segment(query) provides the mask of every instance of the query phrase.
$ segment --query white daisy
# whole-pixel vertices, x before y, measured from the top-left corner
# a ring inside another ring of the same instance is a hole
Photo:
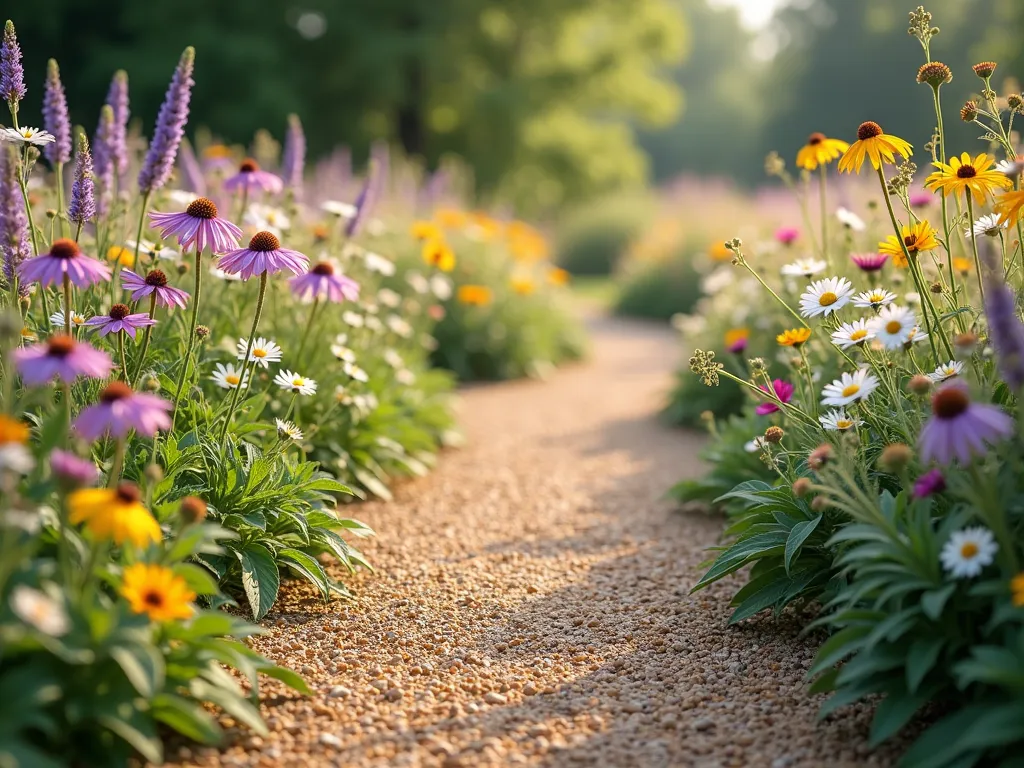
[[[824,429],[834,431],[844,431],[862,425],[863,421],[849,417],[843,409],[833,409],[818,418]]]
[[[874,333],[869,329],[867,319],[862,318],[850,323],[844,323],[835,331],[831,334],[832,342],[842,349],[846,349],[852,346],[861,344],[874,337]]]
[[[297,442],[303,440],[303,433],[294,423],[276,418],[275,422],[279,439],[284,440],[289,440]]]
[[[190,191],[177,189],[173,189],[166,192],[169,200],[181,207],[186,207],[199,198],[199,195]]]
[[[811,317],[833,313],[840,309],[850,301],[853,291],[853,286],[846,278],[832,277],[811,283],[800,298],[801,314],[805,317]]]
[[[236,369],[233,363],[226,364],[216,363],[216,370],[210,378],[220,387],[224,389],[237,389],[240,385],[244,388],[248,385],[249,373],[246,372],[243,380],[243,372],[241,368]],[[244,348],[242,351],[244,357]]]
[[[410,338],[413,333],[413,328],[408,322],[398,315],[389,315],[386,320],[386,324],[391,331],[402,338]]]
[[[383,325],[380,319],[374,315],[370,315],[365,318],[365,327],[374,332],[379,332],[383,330]]]
[[[911,331],[906,342],[907,346],[924,340],[928,338],[928,333],[921,331],[919,327],[915,326]]]
[[[70,621],[63,607],[57,600],[38,590],[19,583],[11,590],[10,605],[12,612],[22,620],[43,634],[53,637],[58,637],[67,633],[70,628]]]
[[[248,206],[242,221],[259,231],[268,231],[278,236],[284,231],[290,228],[291,222],[288,216],[278,208],[265,204],[253,203]]]
[[[989,214],[980,217],[976,220],[971,228],[967,229],[964,233],[967,238],[986,236],[994,237],[999,235],[1000,229],[1005,229],[1010,221],[1000,223],[1000,216],[997,214]]]
[[[394,349],[388,349],[383,352],[383,358],[387,364],[396,369],[402,368],[404,364],[404,361],[400,353],[399,353]]]
[[[350,348],[342,344],[333,344],[330,348],[333,356],[337,359],[344,362],[354,362],[356,358],[355,352]]]
[[[811,258],[799,259],[792,263],[784,265],[781,269],[781,274],[788,276],[798,276],[809,277],[823,271],[828,267],[827,262]]]
[[[1012,178],[1020,175],[1024,169],[1024,160],[1018,157],[1012,160],[1005,159],[996,164],[994,170],[1007,176]]]
[[[22,145],[28,145],[43,146],[56,140],[55,136],[43,130],[31,127],[24,126],[19,128],[6,128],[0,129],[0,141],[6,141]]]
[[[0,472],[9,472],[21,475],[25,475],[31,472],[35,465],[35,460],[32,454],[26,446],[17,442],[0,443]]]
[[[933,373],[927,375],[932,382],[938,383],[959,375],[962,371],[964,366],[962,362],[952,360],[945,364],[938,366]]]
[[[854,231],[862,231],[867,227],[862,219],[858,216],[844,207],[840,207],[836,210],[835,214],[840,223],[847,228]]]
[[[861,368],[854,373],[844,372],[841,377],[823,388],[821,404],[825,405],[844,406],[868,396],[879,386],[879,379],[868,372],[868,368]]]
[[[357,210],[354,205],[340,201],[332,200],[327,200],[320,204],[321,210],[332,215],[347,219],[351,218],[356,214]]]
[[[227,273],[218,267],[212,266],[209,271],[211,275],[221,280],[231,282],[242,281],[240,273]]]
[[[395,380],[400,384],[407,386],[412,386],[416,380],[415,374],[410,369],[401,369],[395,372]]]
[[[434,275],[430,281],[431,289],[435,297],[441,301],[445,301],[451,298],[453,292],[452,283],[449,279],[441,275]]]
[[[257,337],[247,358],[265,369],[269,368],[270,363],[279,363],[282,358],[282,349],[278,344],[263,337]],[[241,337],[237,344],[237,360],[245,360],[248,347],[249,340]]]
[[[920,306],[921,302],[921,297],[919,293],[915,291],[909,291],[904,294],[904,298],[907,303],[916,305]]]
[[[970,578],[979,575],[984,567],[991,564],[998,549],[998,545],[995,541],[992,532],[986,528],[979,526],[963,529],[953,533],[942,549],[940,557],[944,569],[955,578]]]
[[[157,258],[169,260],[174,260],[178,259],[180,255],[179,251],[166,246],[162,243],[153,243],[144,239],[139,241],[131,240],[125,240],[125,248],[133,252],[133,254],[137,244],[140,255],[145,255],[151,258]]]
[[[289,370],[283,370],[278,372],[275,377],[274,381],[280,388],[291,391],[295,394],[299,394],[307,396],[315,394],[317,387],[316,381],[305,377]]]
[[[54,327],[61,328],[65,327],[65,316],[63,311],[56,311],[49,318],[50,322]],[[81,326],[85,324],[87,318],[78,312],[72,311],[71,316],[71,322],[72,326]]]
[[[424,294],[430,291],[430,284],[426,277],[424,277],[420,272],[408,272],[405,277],[406,281],[413,290],[419,294]]]
[[[372,272],[376,272],[387,277],[395,274],[396,268],[393,262],[382,256],[372,252],[366,251],[364,254],[364,262],[366,267]]]
[[[897,299],[897,295],[890,291],[878,288],[862,292],[853,297],[853,306],[861,308],[865,308],[869,307],[875,309],[892,303]]]
[[[744,450],[749,453],[757,453],[761,451],[767,443],[766,442],[763,436],[758,436],[744,444]]]
[[[401,304],[402,298],[397,292],[388,288],[381,288],[377,293],[376,299],[383,305],[389,308],[396,308]]]
[[[704,293],[709,296],[715,295],[734,283],[736,279],[737,270],[731,266],[720,267],[703,279],[701,287]]]
[[[346,375],[353,379],[364,383],[369,380],[369,376],[363,369],[351,362],[344,362],[342,368]]]
[[[916,326],[916,318],[912,310],[894,305],[889,305],[881,309],[878,315],[869,321],[869,327],[877,339],[888,349],[896,349],[901,347],[907,342]]]
[[[345,324],[354,327],[363,327],[365,323],[364,317],[356,312],[350,310],[344,312],[342,315],[342,319]]]

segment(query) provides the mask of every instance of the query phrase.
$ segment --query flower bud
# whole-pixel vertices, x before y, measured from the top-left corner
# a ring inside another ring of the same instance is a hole
[[[985,80],[989,79],[997,68],[997,62],[985,61],[977,64],[973,65],[972,69],[978,77]]]
[[[950,82],[952,78],[952,73],[949,67],[941,62],[933,61],[925,64],[920,67],[917,74],[917,82],[922,83],[926,83],[937,89],[943,84]]]
[[[802,498],[806,496],[811,492],[812,482],[808,477],[800,477],[792,484],[792,493],[798,498]]]
[[[922,396],[927,394],[930,390],[932,386],[931,380],[926,376],[918,374],[911,378],[907,385],[908,391],[916,395]]]
[[[1022,98],[1021,94],[1014,93],[1009,95],[1007,98],[1007,104],[1010,110],[1019,111],[1024,103],[1024,98]]]
[[[813,450],[808,457],[808,464],[812,469],[817,470],[822,468],[828,464],[834,457],[834,449],[829,443],[823,443]]]
[[[186,496],[181,500],[179,508],[179,515],[182,521],[186,525],[192,525],[203,521],[207,514],[207,505],[201,498],[194,496]]]
[[[811,509],[816,512],[823,512],[831,506],[830,501],[824,496],[816,496],[811,503]]]
[[[190,265],[186,262],[182,261],[177,264],[177,271],[179,275],[184,275],[188,273],[190,269]]]
[[[150,483],[160,483],[164,478],[164,472],[161,466],[155,463],[149,463],[144,470],[144,475]]]
[[[884,471],[895,474],[901,471],[909,464],[913,457],[913,453],[910,447],[902,443],[896,443],[885,446],[878,460],[878,467]]]
[[[784,430],[780,427],[776,426],[772,426],[767,428],[764,434],[765,440],[769,443],[776,444],[780,443],[784,436]]]
[[[978,105],[975,101],[971,100],[965,103],[961,108],[960,115],[961,120],[968,123],[974,121],[978,116]]]
[[[210,328],[204,325],[196,325],[195,332],[196,336],[199,340],[203,340],[209,337],[210,333],[211,333]]]

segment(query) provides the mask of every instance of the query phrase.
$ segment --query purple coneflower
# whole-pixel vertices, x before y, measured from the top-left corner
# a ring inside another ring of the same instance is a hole
[[[936,469],[932,469],[917,478],[914,483],[913,490],[913,497],[919,499],[927,497],[945,490],[946,486],[945,478],[940,470]]]
[[[776,397],[783,403],[789,403],[791,399],[795,389],[794,385],[779,379],[775,379],[772,383],[772,389]],[[770,401],[759,404],[756,409],[757,415],[767,415],[776,412],[780,410],[779,406],[775,401]],[[765,385],[760,385],[760,389],[766,392],[770,392]]]
[[[157,322],[146,313],[132,313],[127,305],[119,303],[112,306],[108,314],[95,316],[86,321],[86,325],[98,329],[101,336],[105,336],[110,333],[126,332],[134,340],[137,329],[153,325]]]
[[[96,466],[93,462],[79,457],[72,453],[59,449],[54,449],[50,455],[50,465],[54,475],[64,488],[76,488],[91,485],[96,481],[98,474]]]
[[[18,102],[25,96],[24,73],[21,61],[22,55],[17,39],[13,21],[7,20],[5,26],[2,41],[0,45],[0,97],[7,101],[11,111],[15,113],[18,111]]]
[[[141,191],[147,194],[165,185],[171,175],[178,149],[188,117],[191,89],[194,84],[192,77],[195,53],[191,46],[183,52],[158,114],[154,134],[138,176],[138,184]]]
[[[787,246],[790,245],[798,239],[800,235],[799,229],[792,227],[781,227],[775,231],[775,239],[780,243]]]
[[[127,73],[123,70],[118,70],[111,81],[105,105],[111,107],[112,119],[109,146],[115,169],[119,176],[126,173],[128,169],[127,127],[130,115],[129,102],[128,79]]]
[[[168,307],[177,306],[184,309],[189,297],[188,293],[180,289],[170,286],[166,274],[161,270],[154,269],[150,271],[143,277],[128,269],[123,269],[121,273],[122,277],[122,289],[129,292],[132,300],[137,301],[149,295],[155,295],[157,305]]]
[[[9,285],[13,285],[21,263],[32,255],[25,209],[21,197],[17,176],[18,161],[13,147],[0,146],[0,254],[3,260],[3,275]],[[22,285],[20,291],[21,295],[28,295],[27,286]]]
[[[303,274],[308,265],[308,259],[305,255],[293,250],[283,249],[278,238],[270,232],[263,231],[255,234],[251,239],[247,248],[234,250],[220,257],[217,266],[227,274],[239,274],[244,281],[253,276],[264,273],[273,274],[286,269],[297,275]]]
[[[932,399],[933,416],[923,427],[919,436],[921,459],[926,462],[933,460],[944,465],[951,464],[955,458],[963,465],[967,465],[973,455],[984,455],[987,443],[994,443],[1011,435],[1014,430],[1013,420],[996,406],[971,402],[966,384],[958,380],[953,380],[936,391]]]
[[[113,382],[100,392],[99,402],[83,409],[72,427],[86,440],[93,441],[104,435],[120,439],[133,430],[144,437],[152,437],[158,430],[170,428],[171,422],[169,415],[171,404],[158,396],[134,392],[125,382]]]
[[[355,301],[359,297],[359,286],[356,281],[342,274],[336,273],[334,266],[328,262],[318,262],[305,274],[301,274],[290,281],[291,290],[298,297],[303,299],[318,298],[326,298],[329,302],[340,303],[345,300]]]
[[[112,369],[112,360],[107,353],[75,340],[69,336],[59,334],[51,337],[44,343],[14,350],[13,355],[16,367],[26,385],[38,385],[47,383],[56,377],[69,384],[79,376],[97,379],[106,378]]]
[[[346,238],[353,238],[358,234],[369,213],[371,207],[375,201],[377,188],[377,181],[379,173],[379,165],[376,159],[371,158],[363,186],[354,204],[355,211],[346,224],[345,232]]]
[[[56,60],[51,58],[48,62],[43,101],[43,128],[55,137],[55,141],[50,143],[43,148],[43,155],[53,165],[66,163],[71,159],[72,145],[71,127],[64,87],[61,82],[59,68]]]
[[[262,170],[257,162],[251,158],[247,158],[240,164],[238,172],[224,181],[224,190],[230,192],[243,191],[247,194],[262,192],[272,194],[279,194],[283,188],[283,180],[275,174]]]
[[[291,114],[288,118],[288,125],[282,158],[282,164],[281,175],[286,186],[291,189],[297,199],[301,197],[303,182],[306,147],[306,141],[301,122],[297,115]]]
[[[75,177],[72,188],[71,200],[68,210],[68,216],[71,221],[77,223],[80,227],[96,216],[96,208],[94,192],[93,165],[88,143],[86,136],[81,133],[76,156]]]
[[[77,288],[85,288],[93,284],[109,281],[111,277],[111,269],[98,260],[83,254],[75,241],[67,238],[61,238],[53,242],[48,253],[24,261],[19,268],[20,277],[27,281],[38,281],[43,287],[61,283],[66,273]]]
[[[180,213],[170,213],[150,212],[149,216],[154,227],[160,229],[162,238],[166,239],[175,235],[183,250],[188,249],[194,244],[200,253],[208,247],[211,253],[223,253],[235,249],[242,234],[242,230],[229,221],[219,218],[217,206],[207,198],[200,197],[189,204],[185,211]]]
[[[887,260],[888,255],[879,253],[855,253],[851,255],[851,259],[863,272],[874,272],[880,270]]]

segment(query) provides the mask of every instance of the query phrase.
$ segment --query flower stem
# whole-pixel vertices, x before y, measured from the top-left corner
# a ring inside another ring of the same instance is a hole
[[[125,455],[126,442],[125,438],[121,437],[116,439],[115,452],[108,480],[108,488],[115,488],[120,479]]]
[[[63,273],[63,287],[65,310],[65,332],[69,337],[72,332],[72,309],[71,298],[72,292],[70,275],[66,272]]]
[[[129,383],[128,367],[126,359],[124,338],[125,332],[121,330],[118,334],[118,348],[121,365],[121,378],[125,383]]]
[[[139,357],[136,371],[131,380],[137,388],[141,376],[149,346],[151,341],[153,324],[147,326],[144,332],[142,347]],[[156,293],[154,292],[151,296],[149,315],[150,321],[154,317],[156,305]]]
[[[246,375],[251,367],[251,355],[265,299],[268,281],[268,274],[265,270],[260,276],[260,286],[257,301],[242,367],[241,377],[238,386],[233,389],[228,411],[226,415],[220,438],[222,443],[225,439],[235,411],[241,390],[246,380]]]
[[[302,361],[302,354],[305,349],[311,331],[314,324],[317,311],[320,305],[320,298],[318,295],[314,300],[309,316],[306,327],[304,332],[295,358]]]
[[[173,431],[178,413],[178,408],[181,397],[195,342],[197,321],[201,295],[202,272],[201,265],[201,250],[197,249],[195,256],[195,272],[193,303],[187,345],[178,379],[173,406],[171,431]]]
[[[984,304],[985,296],[980,259],[977,243],[977,236],[972,232],[971,241],[978,283],[982,304]],[[966,195],[966,199],[969,219],[969,224],[973,229],[974,215],[974,211],[972,195],[968,188]]]
[[[770,294],[788,311],[792,314],[797,321],[804,327],[809,329],[810,327],[802,317],[794,310],[771,288],[767,284],[757,272],[746,262],[745,258],[740,257],[740,262]]]
[[[142,236],[147,208],[149,199],[151,193],[148,189],[143,195],[141,203],[141,210],[137,229],[136,242],[134,254],[133,265],[137,268]]]

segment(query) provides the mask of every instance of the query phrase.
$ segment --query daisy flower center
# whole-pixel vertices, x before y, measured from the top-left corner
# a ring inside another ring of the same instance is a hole
[[[153,270],[147,274],[145,281],[147,285],[157,287],[167,287],[168,281],[166,274],[160,270]]]
[[[857,132],[858,140],[867,140],[882,135],[883,131],[880,125],[871,121],[867,121],[860,125]]]
[[[253,158],[246,158],[240,165],[239,172],[244,173],[252,173],[260,170],[259,164]]]
[[[73,351],[75,346],[75,341],[69,336],[61,334],[51,337],[48,342],[48,355],[52,357],[65,357]]]
[[[249,243],[249,250],[261,252],[266,252],[278,250],[281,245],[280,241],[273,233],[262,231],[255,234],[251,239]]]
[[[297,377],[292,380],[292,385],[295,387],[301,387],[305,384],[305,380],[301,377]]]
[[[860,391],[860,385],[856,383],[852,383],[843,388],[841,395],[844,397],[850,397],[856,394]]]
[[[853,421],[846,419],[839,419],[835,422],[838,429],[843,430],[847,429],[853,426]]]
[[[186,209],[186,214],[194,218],[209,219],[213,219],[218,217],[218,210],[216,204],[207,198],[201,197],[190,203]]]
[[[137,485],[129,482],[120,482],[116,489],[116,496],[119,501],[125,504],[132,504],[139,503],[141,499],[141,494]]]
[[[964,559],[972,559],[978,554],[979,550],[978,546],[973,542],[966,542],[961,546],[960,553]]]
[[[885,327],[887,333],[892,334],[896,334],[900,332],[902,328],[902,325],[899,321],[893,320],[887,323]]]
[[[953,419],[966,411],[969,405],[968,395],[959,387],[951,386],[937,392],[933,398],[932,405],[935,416],[941,419]]]
[[[830,306],[838,301],[838,296],[833,292],[829,291],[822,294],[819,298],[819,304],[822,306]]]
[[[851,332],[849,337],[851,341],[859,341],[865,338],[868,334],[867,330],[863,329],[858,329],[852,332]]]
[[[826,139],[825,135],[819,132],[814,132],[808,137],[807,144],[810,146],[815,146],[821,143]]]
[[[126,383],[117,381],[110,384],[102,390],[99,396],[100,401],[104,403],[112,403],[132,396],[132,390]]]
[[[974,178],[977,174],[977,172],[973,165],[965,164],[958,167],[956,174],[958,178],[963,179]]]
[[[265,358],[268,354],[267,350],[260,348],[253,348],[252,355],[257,358]]]
[[[330,263],[324,262],[318,262],[310,271],[314,274],[322,276],[330,276],[334,274],[334,268]]]
[[[236,385],[240,383],[240,377],[235,374],[227,374],[224,378],[227,383],[232,385]]]
[[[61,238],[53,242],[50,249],[49,255],[54,258],[67,259],[72,259],[78,256],[81,252],[77,243],[73,240],[66,238]]]
[[[115,320],[123,320],[130,312],[130,308],[124,304],[119,303],[112,306],[109,312],[109,317]]]
[[[159,608],[163,606],[165,601],[163,595],[155,589],[146,592],[143,596],[143,602],[147,605],[154,608]]]

